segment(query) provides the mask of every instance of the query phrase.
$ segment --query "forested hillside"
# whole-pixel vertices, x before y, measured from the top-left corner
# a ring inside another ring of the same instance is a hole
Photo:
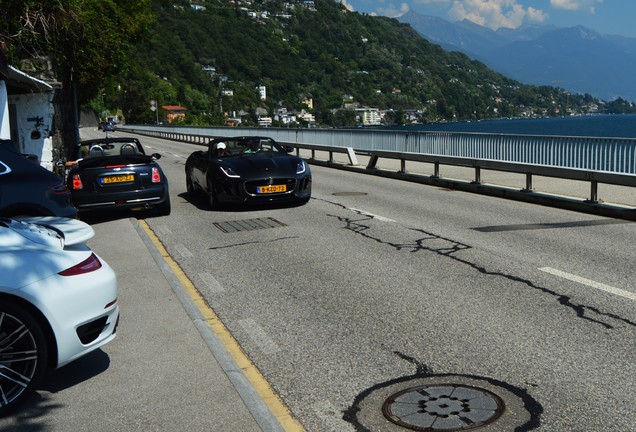
[[[498,74],[458,52],[447,52],[423,39],[409,26],[392,19],[349,12],[333,0],[317,0],[310,2],[200,0],[195,7],[188,1],[158,2],[153,4],[156,20],[151,39],[136,46],[129,69],[105,83],[104,94],[93,103],[97,109],[121,108],[128,123],[153,122],[156,114],[149,110],[149,99],[156,99],[159,105],[180,105],[188,108],[188,122],[200,124],[223,124],[226,113],[249,112],[245,122],[255,121],[257,109],[266,110],[271,115],[284,106],[289,112],[305,109],[315,115],[318,125],[329,126],[353,125],[356,121],[351,107],[372,107],[391,112],[386,121],[402,122],[404,111],[418,112],[418,121],[474,119],[528,115],[565,115],[568,111],[585,112],[595,105],[607,111],[606,105],[588,95],[572,95],[558,88],[527,86]],[[260,100],[256,88],[259,84],[267,89],[267,100]],[[302,103],[307,97],[313,101],[313,109]]]

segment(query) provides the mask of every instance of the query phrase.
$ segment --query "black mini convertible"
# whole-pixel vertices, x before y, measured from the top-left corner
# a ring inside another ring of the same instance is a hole
[[[186,186],[189,193],[202,192],[207,196],[210,208],[217,208],[220,204],[271,203],[306,203],[311,197],[312,174],[309,165],[301,158],[290,154],[291,149],[282,146],[271,138],[256,136],[243,136],[210,140],[207,150],[193,152],[188,158],[185,165]]]
[[[80,212],[96,211],[108,209],[153,210],[159,215],[169,215],[171,211],[168,180],[156,160],[162,156],[157,153],[147,156],[138,138],[103,138],[79,142],[77,149],[77,160],[71,164],[66,176],[67,186],[71,193],[73,203]]]

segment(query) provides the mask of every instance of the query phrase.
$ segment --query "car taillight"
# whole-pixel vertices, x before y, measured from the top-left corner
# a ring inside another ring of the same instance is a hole
[[[155,167],[153,167],[152,170],[152,175],[151,180],[152,178],[152,183],[157,183],[161,182],[161,175],[159,169]]]
[[[79,190],[83,189],[83,185],[79,174],[74,174],[72,180],[72,186],[73,190]]]
[[[92,253],[91,256],[84,261],[74,266],[60,272],[58,274],[62,276],[73,276],[91,272],[97,270],[102,267],[102,263],[94,253]]]

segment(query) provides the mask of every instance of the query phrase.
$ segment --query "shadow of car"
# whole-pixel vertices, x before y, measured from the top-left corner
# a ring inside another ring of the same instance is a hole
[[[37,161],[15,151],[10,141],[2,141],[0,145],[0,217],[7,217],[23,215],[44,216],[57,216],[73,218],[77,218],[77,210],[72,203],[71,194],[64,183],[61,177],[39,165]]]

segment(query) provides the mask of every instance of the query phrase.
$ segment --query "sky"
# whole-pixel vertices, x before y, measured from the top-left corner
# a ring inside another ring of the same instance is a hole
[[[569,27],[581,25],[602,34],[618,35],[636,38],[636,0],[631,0],[340,0],[347,8],[358,12],[393,17],[398,17],[411,10],[423,15],[437,16],[452,22],[467,19],[494,30],[502,27],[509,28],[517,28],[524,24],[539,25],[554,25],[558,27]]]

